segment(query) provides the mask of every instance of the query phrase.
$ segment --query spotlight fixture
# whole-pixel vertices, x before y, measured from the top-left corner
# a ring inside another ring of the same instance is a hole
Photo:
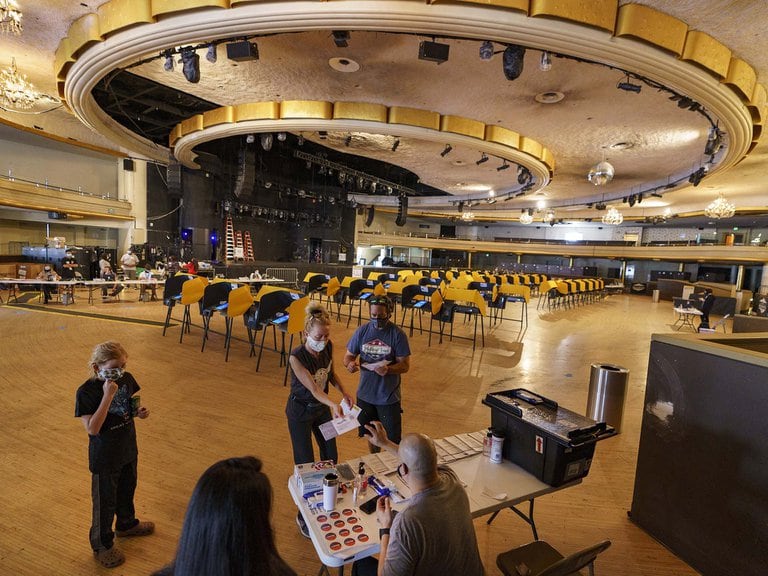
[[[211,63],[216,63],[217,59],[217,49],[216,45],[212,43],[212,44],[209,45],[206,55],[206,60]]]
[[[642,192],[636,194],[637,202],[638,204],[642,203],[644,197]]]
[[[479,56],[481,60],[490,60],[494,53],[494,49],[492,41],[485,40],[481,45],[479,51]]]
[[[705,155],[713,156],[719,151],[722,145],[722,140],[721,133],[717,127],[710,128],[710,129],[704,151]]]
[[[495,204],[497,202],[496,198],[490,197],[492,198],[488,198],[486,202],[488,203],[486,204]]]
[[[508,45],[503,52],[503,60],[502,64],[504,74],[507,80],[512,81],[518,78],[523,71],[525,48],[518,45]]]
[[[606,204],[602,202],[599,202],[594,205],[595,210],[602,211],[606,209]]]
[[[613,179],[615,171],[613,166],[607,161],[603,160],[591,168],[587,176],[588,181],[597,186],[601,186],[609,183]]]
[[[444,157],[452,151],[452,147],[450,144],[446,144],[445,147],[441,153],[440,152],[441,157]]]
[[[624,81],[619,81],[616,86],[619,89],[625,91],[637,93],[641,93],[642,86],[638,84],[633,84],[630,80],[629,74]]]
[[[443,44],[431,41],[422,41],[419,46],[419,52],[418,57],[419,59],[433,62],[440,64],[448,60],[450,44]]]
[[[239,62],[257,60],[259,59],[258,45],[254,42],[252,43],[246,40],[226,44],[227,58],[234,61]]]
[[[510,164],[508,163],[506,159],[503,159],[503,162],[501,166],[497,167],[497,171],[501,171],[506,170],[510,168]]]
[[[705,208],[704,212],[707,217],[716,219],[729,218],[734,216],[736,210],[735,205],[727,200],[722,193],[719,193],[717,198]]]
[[[488,161],[490,159],[489,158],[485,152],[483,152],[481,153],[481,157],[477,162],[476,160],[476,165],[480,166],[479,165]]]
[[[262,134],[260,140],[262,148],[266,151],[271,150],[273,143],[273,137],[271,133]]]
[[[555,219],[555,211],[552,209],[548,209],[542,218],[542,222],[544,223],[548,223],[553,226]]]
[[[287,136],[285,132],[279,132],[278,131],[277,136],[278,141],[283,142],[286,140]]]
[[[193,47],[185,47],[181,49],[181,55],[183,75],[188,82],[193,83],[198,83],[200,80],[200,73],[199,56]]]
[[[297,141],[298,146],[303,146],[305,141],[303,134],[299,134]]]
[[[348,147],[349,147],[352,141],[352,136],[350,135],[348,135],[345,140],[345,146]]]
[[[652,197],[661,198],[663,197],[662,194],[655,192],[651,194]]]
[[[692,173],[689,177],[688,182],[692,184],[695,187],[699,185],[701,181],[704,177],[708,171],[704,167],[700,167],[699,169]]]
[[[393,152],[395,152],[400,144],[400,142],[399,138],[396,138],[392,145],[391,150]]]
[[[526,168],[522,166],[519,166],[518,169],[517,179],[518,183],[522,186],[526,186],[532,183],[532,175],[530,171]]]
[[[246,142],[247,144],[251,144],[255,142],[255,136],[252,134],[248,134],[246,137]]]
[[[174,70],[174,61],[173,52],[170,50],[166,50],[163,54],[165,58],[164,67],[163,65],[165,71],[169,72]]]
[[[551,70],[552,66],[552,61],[551,54],[547,51],[543,51],[540,58],[539,67],[540,71],[547,72]]]
[[[335,43],[336,47],[340,48],[344,48],[348,47],[348,42],[350,38],[350,33],[347,31],[332,31],[332,35],[334,43]]]
[[[630,194],[628,198],[628,204],[631,208],[632,207],[634,206],[636,201],[636,197],[634,194]]]

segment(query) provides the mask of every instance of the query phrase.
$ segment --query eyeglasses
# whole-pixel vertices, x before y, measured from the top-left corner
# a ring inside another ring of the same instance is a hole
[[[396,471],[400,479],[403,479],[404,474],[408,473],[407,472],[403,472],[401,468],[405,466],[404,463],[400,463],[397,467]]]

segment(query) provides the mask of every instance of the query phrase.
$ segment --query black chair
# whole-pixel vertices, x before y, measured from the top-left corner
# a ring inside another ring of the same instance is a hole
[[[347,324],[348,328],[352,315],[352,310],[356,301],[358,304],[358,326],[360,325],[362,316],[361,312],[362,308],[362,302],[373,296],[373,291],[377,283],[375,280],[357,279],[350,283],[348,295],[349,313]]]
[[[450,324],[450,338],[453,339],[453,331],[454,311],[455,307],[454,303],[444,301],[439,291],[435,291],[430,298],[431,313],[428,346],[431,346],[432,326],[433,321],[437,320],[439,324],[439,332],[440,338],[439,343],[442,343],[442,339],[444,331],[444,327],[446,323]]]
[[[204,332],[203,332],[201,352],[204,351],[208,336],[211,318],[217,312],[225,311],[228,305],[228,297],[229,293],[232,289],[232,284],[229,282],[214,282],[205,287],[203,297],[200,303],[200,311],[203,321]]]
[[[250,356],[255,355],[255,331],[263,330],[257,361],[256,371],[259,371],[266,333],[269,326],[273,327],[274,348],[277,352],[276,329],[275,319],[284,316],[288,319],[286,310],[294,300],[299,298],[298,294],[288,291],[279,290],[263,295],[257,305],[252,307],[244,316],[244,321],[247,328],[251,348]],[[281,366],[284,359],[284,349],[281,358]]]
[[[182,285],[191,278],[191,276],[185,275],[176,275],[167,279],[164,286],[163,299],[164,305],[168,308],[164,325],[163,336],[165,336],[167,327],[169,326],[173,307],[181,300]]]
[[[411,284],[404,287],[400,298],[400,302],[402,310],[401,327],[404,326],[407,310],[411,311],[409,336],[413,336],[414,322],[414,318],[416,310],[420,311],[419,318],[419,329],[421,334],[423,331],[421,314],[425,309],[430,311],[430,296],[435,291],[435,287]]]
[[[310,277],[308,281],[305,285],[305,294],[311,297],[315,294],[322,294],[325,285],[330,279],[330,275],[318,273]]]
[[[610,547],[611,542],[606,540],[565,557],[545,541],[538,540],[498,555],[496,564],[505,576],[568,576],[582,574],[578,572],[583,568],[588,567],[590,576],[595,576],[594,564],[598,555]]]

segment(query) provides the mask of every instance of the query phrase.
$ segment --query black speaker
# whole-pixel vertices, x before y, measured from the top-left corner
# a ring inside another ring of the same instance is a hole
[[[245,40],[243,41],[235,42],[226,44],[227,58],[231,60],[240,62],[259,59],[258,45]]]
[[[399,197],[399,201],[398,214],[396,220],[396,226],[403,226],[406,224],[408,208],[408,198],[405,194]]]
[[[419,59],[435,62],[439,64],[448,60],[450,47],[448,44],[444,44],[428,41],[422,41],[419,46]]]
[[[375,208],[374,206],[370,206],[367,210],[367,214],[365,222],[365,226],[368,227],[371,225],[374,219],[375,212]]]
[[[251,147],[247,146],[240,151],[238,161],[238,170],[234,187],[233,192],[238,199],[243,193],[250,194],[254,191],[256,173],[255,160],[256,162],[255,150]]]
[[[131,172],[135,170],[135,165],[133,160],[129,158],[125,158],[124,160],[123,158],[123,167],[124,171],[131,171]]]
[[[169,195],[175,197],[182,197],[181,174],[181,164],[177,163],[168,164],[167,171],[167,187]]]

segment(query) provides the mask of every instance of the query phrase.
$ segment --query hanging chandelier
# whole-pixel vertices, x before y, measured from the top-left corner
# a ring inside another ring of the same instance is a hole
[[[717,198],[706,207],[704,211],[706,216],[709,218],[718,219],[729,218],[734,216],[736,209],[735,205],[727,200],[722,193],[719,193]]]
[[[591,168],[587,176],[588,181],[596,186],[600,186],[608,184],[613,179],[615,171],[613,166],[607,161],[603,160]]]
[[[520,223],[526,225],[530,224],[533,222],[533,218],[532,211],[528,211],[524,210],[521,214],[519,218]]]
[[[602,223],[608,225],[620,225],[623,221],[623,216],[620,211],[613,207],[611,207],[602,217]]]
[[[20,74],[17,69],[15,58],[12,58],[12,62],[10,67],[0,71],[0,102],[3,106],[21,109],[29,109],[41,98],[40,94],[36,92],[33,85],[26,79],[26,75]]]
[[[463,221],[470,221],[474,220],[474,213],[468,210],[464,210],[462,213],[461,217]]]
[[[0,0],[0,32],[10,33],[18,35],[24,30],[21,21],[23,15],[15,0]]]
[[[555,211],[552,209],[548,209],[542,218],[542,222],[545,223],[551,223],[554,221],[555,217]]]

